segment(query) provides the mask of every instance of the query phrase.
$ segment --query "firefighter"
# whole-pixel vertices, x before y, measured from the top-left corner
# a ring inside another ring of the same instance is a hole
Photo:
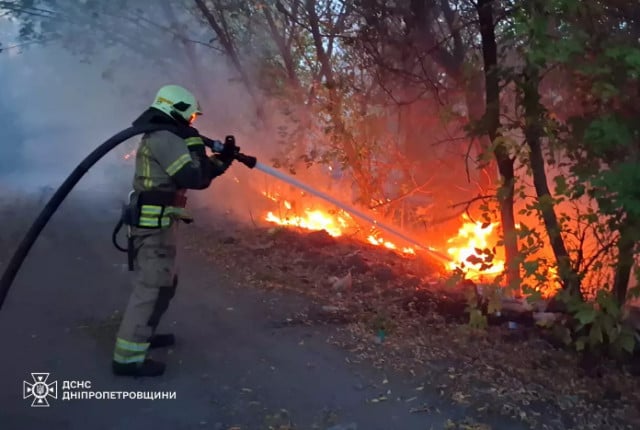
[[[172,346],[175,342],[174,334],[155,334],[156,328],[175,293],[178,282],[176,263],[176,243],[179,221],[192,221],[184,210],[186,202],[186,189],[206,189],[215,177],[222,175],[232,163],[236,141],[227,139],[222,153],[210,156],[206,154],[203,140],[192,124],[201,113],[198,102],[192,93],[178,85],[167,85],[159,90],[151,107],[133,122],[134,126],[153,123],[175,126],[176,133],[163,130],[144,134],[137,150],[135,173],[129,207],[129,220],[124,220],[129,227],[129,252],[133,252],[133,289],[116,338],[112,367],[114,374],[130,376],[157,376],[164,373],[165,364],[147,357],[149,349]]]

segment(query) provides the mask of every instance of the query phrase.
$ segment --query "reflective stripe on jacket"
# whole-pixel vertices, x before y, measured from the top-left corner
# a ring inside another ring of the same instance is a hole
[[[183,169],[202,170],[203,161],[208,163],[195,153],[205,154],[203,140],[199,137],[191,137],[184,139],[168,131],[159,131],[144,135],[137,150],[135,175],[133,181],[133,188],[136,193],[147,191],[161,191],[182,194],[186,192],[185,188],[180,188],[174,177]],[[162,228],[170,226],[173,220],[187,216],[183,208],[172,206],[165,206],[150,204],[143,204],[140,209],[139,227]],[[186,183],[187,188],[191,185],[195,188],[201,184],[197,183],[191,184]]]

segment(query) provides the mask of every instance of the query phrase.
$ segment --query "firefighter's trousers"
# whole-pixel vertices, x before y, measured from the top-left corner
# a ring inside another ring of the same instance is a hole
[[[175,293],[178,281],[176,261],[177,235],[178,222],[174,222],[167,228],[150,229],[133,228],[132,234],[133,240],[133,247],[135,251],[133,289],[118,332],[114,352],[114,361],[121,363],[140,363],[145,360],[149,347],[149,341]]]

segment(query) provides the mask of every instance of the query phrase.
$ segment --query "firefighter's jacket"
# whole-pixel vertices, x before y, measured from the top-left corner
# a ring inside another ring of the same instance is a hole
[[[133,184],[132,204],[137,207],[138,219],[137,227],[145,228],[162,228],[170,226],[174,220],[187,217],[184,211],[187,189],[203,189],[208,187],[213,179],[224,171],[224,167],[207,157],[203,140],[195,129],[184,126],[177,131],[180,135],[164,130],[156,131],[144,135],[139,145],[136,156],[136,166]],[[158,123],[167,121],[168,117],[163,114],[150,109],[133,124],[138,125],[144,122]]]

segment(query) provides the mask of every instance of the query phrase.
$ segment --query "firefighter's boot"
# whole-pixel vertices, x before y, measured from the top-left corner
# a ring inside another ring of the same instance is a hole
[[[120,376],[149,377],[159,376],[163,374],[165,370],[165,364],[161,362],[150,359],[145,359],[144,362],[136,363],[126,363],[126,364],[113,361],[112,366],[113,373]]]
[[[149,338],[149,349],[168,347],[175,345],[175,338],[174,334],[169,333],[167,334],[155,334]]]

